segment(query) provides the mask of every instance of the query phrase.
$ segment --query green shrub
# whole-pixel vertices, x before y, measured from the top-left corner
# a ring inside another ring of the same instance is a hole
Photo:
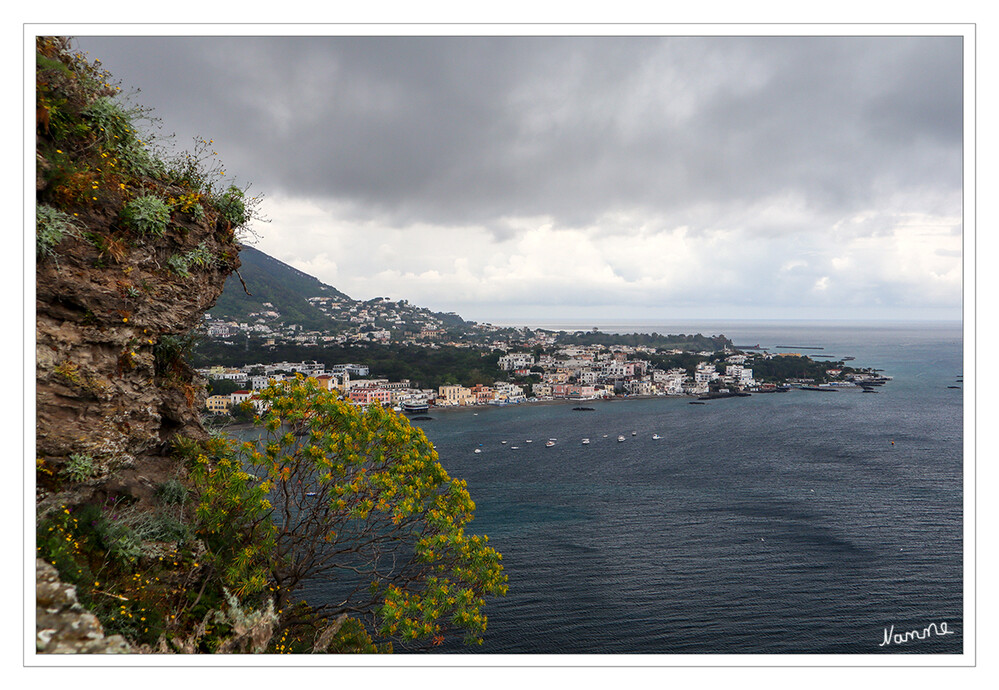
[[[201,243],[196,249],[182,254],[176,254],[170,257],[167,262],[171,269],[178,275],[185,278],[190,276],[190,268],[195,265],[201,267],[208,267],[215,263],[216,259],[214,255],[205,243]]]
[[[141,233],[158,237],[162,236],[165,232],[170,219],[170,206],[159,198],[151,195],[145,195],[128,202],[124,207],[121,213],[122,221],[129,227]]]
[[[81,113],[87,118],[92,121],[94,133],[105,146],[117,146],[116,142],[130,135],[132,131],[130,118],[111,97],[98,97]]]
[[[114,154],[133,173],[152,177],[159,176],[164,172],[164,164],[150,152],[138,137],[134,122],[146,116],[141,109],[124,110],[113,97],[101,97],[96,99],[81,113],[91,121],[94,133],[103,146]]]
[[[36,256],[44,258],[55,255],[55,248],[67,237],[81,237],[81,233],[77,222],[73,217],[66,213],[45,204],[41,204],[36,209]]]
[[[244,191],[235,186],[231,186],[214,200],[215,205],[219,211],[223,219],[234,227],[240,227],[249,221],[250,215],[246,204]]]
[[[98,527],[98,533],[101,544],[111,558],[123,564],[137,560],[143,554],[141,540],[134,530],[127,524],[110,520],[103,520]]]
[[[183,504],[185,502],[188,492],[187,488],[177,479],[171,479],[156,486],[155,495],[162,503],[169,505]]]
[[[96,474],[96,470],[92,456],[84,454],[71,454],[67,463],[62,472],[66,476],[71,480],[77,482],[82,482],[92,477]]]
[[[168,265],[172,271],[182,278],[186,278],[190,276],[190,265],[185,256],[180,254],[175,254],[167,259]]]
[[[180,195],[177,199],[171,199],[176,210],[189,215],[194,221],[200,221],[204,219],[205,215],[204,207],[202,206],[200,193],[194,192]]]
[[[224,584],[240,597],[260,591],[271,581],[281,585],[275,593],[279,611],[290,605],[295,591],[309,580],[333,579],[354,590],[343,601],[323,604],[322,616],[329,620],[341,614],[366,616],[376,624],[373,632],[386,641],[441,643],[448,631],[463,632],[468,643],[480,644],[487,620],[482,611],[486,595],[503,596],[508,591],[500,554],[487,545],[487,537],[465,533],[465,526],[473,519],[474,505],[464,482],[449,477],[426,435],[403,417],[374,405],[362,411],[317,385],[314,379],[298,378],[257,391],[269,409],[260,415],[261,435],[257,442],[209,440],[190,466],[199,499],[197,518],[206,561],[223,574]]]
[[[156,513],[146,513],[131,519],[128,526],[138,541],[185,541],[191,538],[192,532],[188,526],[178,519],[165,513],[154,512]]]
[[[187,369],[187,361],[198,341],[198,336],[192,333],[181,335],[163,335],[153,347],[155,371],[157,376],[163,376],[171,374],[178,375],[184,374]]]
[[[86,582],[93,582],[93,576],[84,553],[86,542],[80,538],[80,526],[88,524],[87,517],[63,505],[57,510],[52,511],[39,520],[36,531],[37,556],[53,565],[58,571],[62,580],[71,584]]]

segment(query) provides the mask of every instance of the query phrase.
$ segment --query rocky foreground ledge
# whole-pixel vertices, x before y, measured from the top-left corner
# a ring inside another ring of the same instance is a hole
[[[41,654],[116,654],[129,653],[133,651],[120,635],[106,636],[98,619],[79,604],[75,587],[61,581],[54,567],[40,559],[36,559],[36,651]]]

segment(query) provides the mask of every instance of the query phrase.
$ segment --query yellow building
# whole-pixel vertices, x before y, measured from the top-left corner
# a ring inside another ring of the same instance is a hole
[[[440,406],[451,406],[466,405],[470,404],[473,400],[471,392],[468,388],[458,385],[439,386],[439,389],[436,404]]]
[[[218,414],[228,412],[232,406],[231,395],[214,395],[208,397],[205,402],[205,406],[210,412]]]

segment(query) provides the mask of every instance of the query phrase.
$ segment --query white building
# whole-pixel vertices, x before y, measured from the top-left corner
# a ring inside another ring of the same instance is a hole
[[[500,400],[506,400],[512,402],[524,400],[525,396],[523,388],[514,384],[507,382],[494,382],[495,399]]]
[[[750,386],[754,384],[753,376],[753,372],[751,368],[747,368],[740,365],[728,365],[726,368],[726,376],[732,378],[734,383],[741,386]]]
[[[250,377],[251,388],[254,390],[259,390],[268,387],[273,382],[279,382],[285,379],[285,376],[281,374],[274,374],[270,375],[262,375]]]
[[[510,371],[523,368],[529,368],[534,365],[535,360],[532,354],[528,353],[511,353],[500,357],[498,361],[499,368],[504,371]]]
[[[719,374],[713,364],[706,362],[697,363],[695,370],[694,382],[700,384],[706,384],[718,378]]]
[[[345,372],[353,376],[367,376],[369,373],[369,366],[349,363],[348,363],[334,365],[330,368],[330,372],[334,374],[341,374]]]

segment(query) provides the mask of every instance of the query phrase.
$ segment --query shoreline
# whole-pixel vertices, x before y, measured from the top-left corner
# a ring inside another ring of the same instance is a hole
[[[679,400],[687,398],[695,400],[696,396],[629,395],[603,399],[583,400],[579,401],[566,399],[540,400],[533,402],[512,403],[504,405],[492,405],[488,404],[459,406],[431,407],[425,412],[415,413],[411,416],[399,411],[398,414],[411,421],[415,418],[436,413],[451,413],[475,411],[486,409],[500,409],[571,404],[582,407],[594,404],[606,404],[631,400],[674,399]],[[224,431],[241,431],[258,428],[253,422],[235,422],[218,427]]]
[[[584,407],[594,406],[592,411],[597,411],[597,405],[618,403],[634,400],[681,400],[704,402],[733,398],[750,397],[754,395],[767,395],[778,391],[757,391],[744,394],[737,393],[717,395],[706,399],[699,395],[640,395],[640,394],[583,400],[557,399],[530,401],[500,405],[483,404],[477,405],[463,405],[439,407],[432,406],[425,412],[409,414],[399,411],[398,414],[411,421],[417,418],[437,413],[449,414],[490,409],[501,409],[525,407],[565,405]],[[233,430],[240,431],[256,428],[254,422],[239,422],[224,425],[219,428],[225,431]],[[590,410],[579,410],[582,412]]]
[[[505,405],[489,405],[491,404],[438,407],[430,407],[428,411],[416,416],[438,412],[456,412],[471,411],[486,409],[499,409],[573,404],[573,406],[586,407],[594,405],[617,403],[632,400],[650,400],[654,399],[673,400],[681,400],[686,399],[697,400],[696,396],[684,395],[680,396],[672,395],[637,395],[617,396],[609,398],[582,400],[561,399],[539,400],[533,402],[527,401],[516,403],[509,403]]]

